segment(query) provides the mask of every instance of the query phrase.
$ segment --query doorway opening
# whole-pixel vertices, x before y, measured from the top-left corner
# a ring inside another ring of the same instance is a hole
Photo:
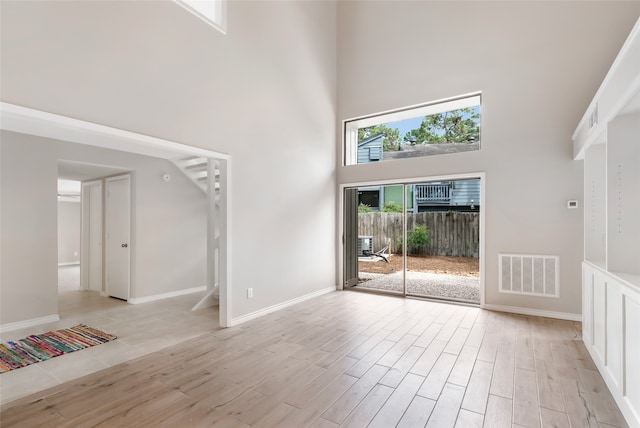
[[[80,198],[81,182],[76,180],[58,179],[57,186],[57,216],[58,238],[58,292],[74,291],[79,289],[80,281],[79,274],[81,241],[80,239],[81,209]]]
[[[229,183],[231,172],[231,157],[223,153],[106,126],[6,103],[1,103],[2,129],[28,135],[34,135],[94,147],[118,150],[123,152],[167,159],[188,156],[208,159],[206,180],[208,184],[207,199],[207,223],[213,227],[207,227],[207,253],[208,267],[217,268],[215,274],[208,275],[205,298],[196,304],[197,308],[211,306],[213,300],[219,302],[219,326],[228,327],[231,323],[229,283],[230,258],[228,254],[229,242],[229,222],[231,190]]]
[[[481,273],[482,187],[482,176],[474,176],[439,178],[400,182],[344,186],[344,287],[356,290],[362,290],[480,305],[483,300]]]

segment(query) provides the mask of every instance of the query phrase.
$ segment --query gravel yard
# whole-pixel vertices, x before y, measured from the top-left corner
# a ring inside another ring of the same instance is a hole
[[[474,303],[480,303],[479,290],[479,274],[478,259],[455,257],[431,256],[422,257],[410,256],[407,261],[408,268],[407,275],[407,290],[408,294],[423,296],[428,296]],[[357,287],[362,288],[382,290],[393,292],[402,292],[402,256],[393,255],[389,258],[390,264],[383,261],[371,262],[362,260],[359,264],[359,277],[361,281]]]

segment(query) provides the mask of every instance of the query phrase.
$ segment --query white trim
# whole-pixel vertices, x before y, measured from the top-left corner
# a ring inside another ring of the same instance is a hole
[[[212,17],[205,13],[198,10],[196,6],[191,4],[192,2],[188,0],[174,0],[174,2],[197,17],[222,33],[226,35],[226,26],[227,22],[226,15],[226,0],[211,0],[214,4],[214,13]]]
[[[226,195],[226,224],[221,232],[221,251],[225,258],[221,258],[221,273],[223,262],[225,275],[220,280],[220,326],[225,327],[231,323],[231,242],[230,235],[232,214],[231,203],[231,156],[223,153],[119,129],[7,103],[0,101],[0,129],[48,138],[63,140],[79,144],[118,150],[125,152],[170,159],[183,155],[201,156],[226,161],[226,185],[222,184],[222,190]],[[107,295],[102,291],[100,295]]]
[[[559,312],[536,309],[501,305],[485,304],[481,309],[496,311],[518,314],[542,317],[574,321],[582,321],[582,314],[578,314]]]
[[[7,103],[0,101],[0,129],[72,142],[87,145],[117,150],[149,156],[171,159],[179,155],[194,155],[224,159],[228,159],[229,155],[142,134],[50,113]]]
[[[254,319],[285,308],[314,298],[326,294],[337,291],[337,286],[332,286],[290,300],[265,308],[230,320],[228,327],[236,326],[238,325]]]
[[[72,266],[79,265],[80,265],[80,261],[75,261],[77,262],[66,262],[58,263],[58,267]]]
[[[640,69],[637,58],[640,53],[640,18],[638,18],[632,30],[623,45],[572,135],[573,145],[573,160],[583,160],[587,149],[592,145],[606,142],[608,123],[620,114],[629,113],[629,105],[638,94],[640,90]],[[591,121],[595,116],[596,121],[593,125]]]
[[[197,287],[164,293],[144,297],[136,298],[130,298],[126,301],[131,304],[139,304],[175,297],[204,291],[208,290],[206,286],[200,286],[202,287]]]
[[[597,91],[572,135],[572,139],[575,140],[580,129],[584,125],[587,120],[589,115],[596,106],[598,100],[606,89],[610,82],[614,79],[614,75],[627,53],[631,48],[634,39],[640,32],[640,19],[638,19],[619,52]],[[612,117],[616,115],[618,110],[625,106],[629,99],[627,99],[625,103],[622,99],[613,111]],[[599,123],[603,123],[604,118],[600,118]]]
[[[227,191],[221,195],[221,203],[223,207],[223,212],[221,212],[221,217],[225,226],[220,228],[219,245],[220,252],[219,261],[220,274],[219,279],[219,322],[221,327],[225,328],[231,326],[233,321],[232,316],[232,283],[232,241],[230,238],[230,232],[232,229],[232,194],[231,190],[232,176],[232,162],[231,157],[221,161],[221,188]]]
[[[59,314],[42,317],[16,322],[0,325],[0,333],[26,328],[48,323],[56,322],[60,321]]]

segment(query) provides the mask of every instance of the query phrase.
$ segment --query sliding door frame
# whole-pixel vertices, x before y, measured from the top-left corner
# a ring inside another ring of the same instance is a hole
[[[345,264],[345,247],[346,243],[345,232],[345,192],[347,188],[372,186],[403,185],[403,211],[406,217],[406,185],[437,181],[449,181],[469,179],[480,179],[481,203],[479,209],[480,213],[479,226],[479,269],[480,307],[485,308],[485,207],[487,199],[486,195],[485,186],[486,177],[484,172],[471,173],[416,177],[385,180],[377,180],[358,182],[343,183],[339,184],[339,192],[338,238],[339,245],[338,260],[338,289],[344,290],[345,273],[344,268]],[[406,258],[403,256],[403,284],[404,296],[407,297],[406,288]],[[403,221],[403,246],[406,246],[407,227],[405,218]]]

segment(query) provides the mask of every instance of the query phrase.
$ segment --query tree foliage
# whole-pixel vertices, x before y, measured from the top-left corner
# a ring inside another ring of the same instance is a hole
[[[383,143],[383,151],[395,151],[400,149],[401,138],[399,129],[390,128],[383,124],[370,127],[358,129],[358,142],[380,134],[384,134]]]
[[[403,208],[399,205],[392,201],[388,201],[384,203],[383,207],[382,212],[391,213],[401,213],[403,212]]]
[[[426,246],[430,243],[429,233],[425,225],[415,225],[411,230],[407,232],[407,254],[423,254],[426,250]],[[402,245],[403,241],[402,236],[397,236],[397,243],[399,251],[401,253]]]
[[[358,213],[362,213],[363,214],[372,212],[372,210],[370,206],[366,204],[360,203],[358,206]]]
[[[404,140],[412,144],[457,143],[479,140],[479,114],[475,108],[463,108],[461,109],[425,116],[418,128],[405,133]]]

